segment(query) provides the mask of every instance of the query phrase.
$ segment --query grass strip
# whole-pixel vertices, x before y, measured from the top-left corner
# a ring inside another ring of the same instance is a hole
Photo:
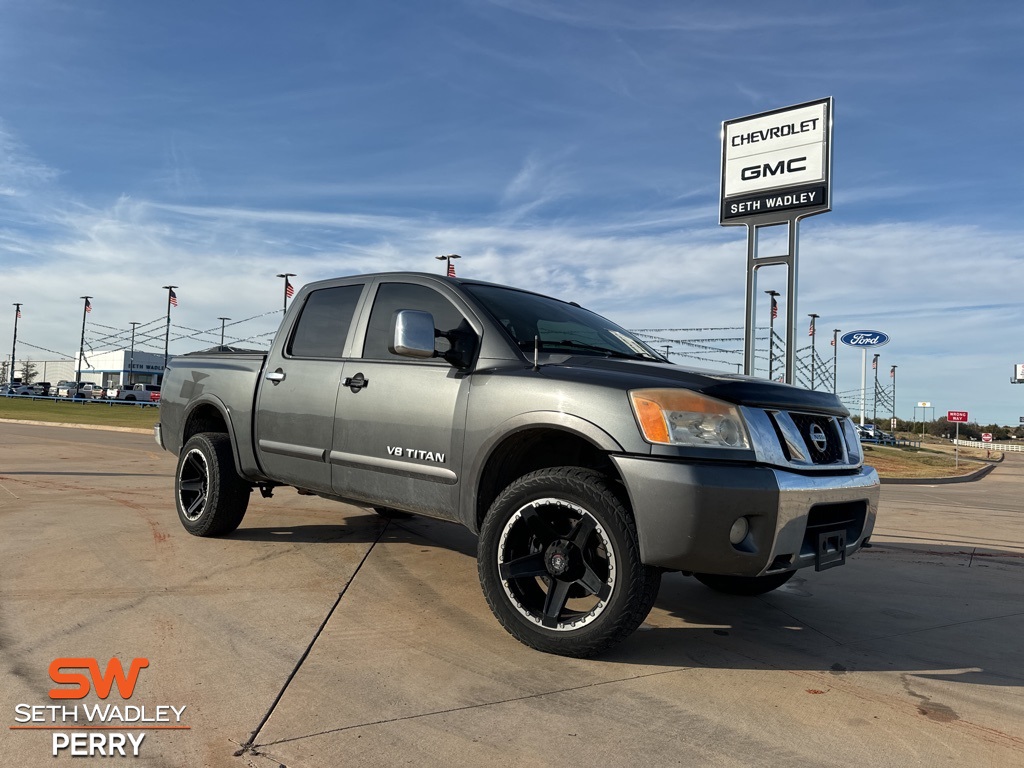
[[[160,420],[158,407],[124,404],[118,404],[112,401],[101,401],[58,399],[35,399],[0,396],[0,418],[19,420],[117,427],[151,428]]]

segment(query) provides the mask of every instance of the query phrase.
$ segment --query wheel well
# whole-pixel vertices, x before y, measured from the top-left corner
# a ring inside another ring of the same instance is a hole
[[[497,447],[490,456],[481,475],[476,502],[476,523],[478,531],[488,510],[501,491],[518,478],[533,471],[550,467],[573,466],[588,468],[601,472],[613,480],[622,490],[623,500],[628,502],[619,474],[607,454],[585,439],[573,433],[556,429],[530,429],[513,434]]]
[[[189,414],[183,431],[182,446],[194,435],[203,432],[210,432],[230,434],[226,421],[219,411],[212,405],[205,404],[199,406]]]

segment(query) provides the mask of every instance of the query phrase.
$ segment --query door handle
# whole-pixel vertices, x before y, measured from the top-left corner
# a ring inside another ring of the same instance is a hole
[[[275,371],[266,373],[265,379],[271,381],[275,386],[285,379],[286,375],[284,371],[280,368]]]
[[[360,372],[355,375],[355,376],[344,379],[343,385],[349,387],[352,392],[356,393],[363,388],[368,386],[369,380]]]

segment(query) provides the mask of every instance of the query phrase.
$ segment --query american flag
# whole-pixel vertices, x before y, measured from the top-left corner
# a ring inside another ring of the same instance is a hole
[[[455,266],[453,262],[449,261],[448,263],[447,274],[448,277],[456,277],[456,271]]]
[[[16,316],[19,320],[22,316],[22,313],[20,309],[20,307],[18,307],[16,311]]]
[[[92,310],[91,302],[87,298],[85,301],[85,311],[89,314]]]
[[[294,288],[286,276],[285,289],[285,294],[286,298],[292,298],[294,295]]]
[[[810,324],[808,334],[809,336],[814,337],[815,335],[815,323],[813,317],[810,322]]]
[[[877,357],[872,359],[872,368],[873,370],[877,370],[877,366],[878,362]]]
[[[177,297],[173,289],[169,289],[169,302],[171,306],[178,307],[178,302]]]
[[[778,305],[776,299],[772,296],[771,305],[771,315],[772,319],[777,319],[778,315]]]
[[[890,374],[891,378],[895,378],[895,366],[892,368],[891,369]]]
[[[832,346],[836,346],[836,339],[834,335],[831,341],[830,340],[830,345]]]

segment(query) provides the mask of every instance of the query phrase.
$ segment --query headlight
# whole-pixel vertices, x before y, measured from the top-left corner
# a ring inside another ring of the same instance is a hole
[[[749,442],[744,424],[737,407],[731,404],[690,391],[675,389],[644,389],[629,392],[630,398],[641,432],[647,441],[658,444],[722,448],[749,449]]]

